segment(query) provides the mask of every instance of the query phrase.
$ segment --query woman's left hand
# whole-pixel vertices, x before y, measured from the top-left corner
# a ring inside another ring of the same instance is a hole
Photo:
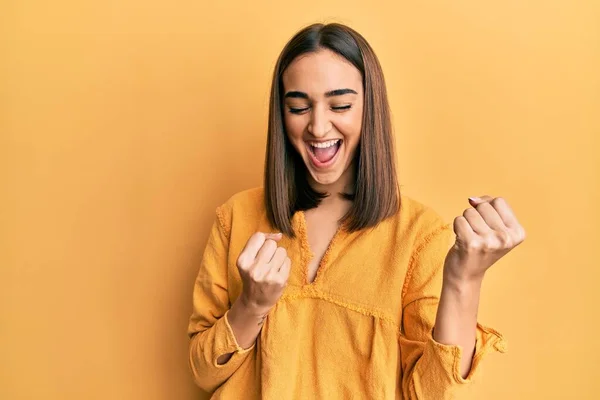
[[[506,200],[500,197],[482,196],[478,198],[470,198],[469,201],[472,206],[464,211],[462,215],[454,219],[454,231],[456,235],[456,242],[449,252],[445,260],[444,273],[445,279],[449,279],[458,284],[474,282],[481,282],[487,269],[511,250],[525,240],[525,232]]]

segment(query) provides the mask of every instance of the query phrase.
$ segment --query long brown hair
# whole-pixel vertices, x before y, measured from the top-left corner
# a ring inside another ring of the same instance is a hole
[[[342,195],[354,203],[341,221],[350,232],[373,226],[399,211],[400,199],[395,163],[394,142],[387,93],[383,73],[379,62],[371,47],[359,33],[342,24],[333,23],[329,24],[313,24],[299,31],[285,46],[279,57],[274,70],[270,97],[269,118],[264,179],[264,193],[267,216],[273,227],[291,237],[296,237],[290,221],[296,211],[315,208],[327,194],[314,191],[309,183],[305,164],[287,137],[283,119],[283,91],[282,74],[295,58],[303,54],[328,49],[341,56],[355,66],[362,73],[364,93],[364,103],[361,134],[356,156],[356,172],[355,193]]]

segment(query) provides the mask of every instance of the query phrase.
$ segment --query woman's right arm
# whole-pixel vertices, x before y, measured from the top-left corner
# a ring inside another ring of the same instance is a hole
[[[276,242],[264,234],[256,234],[251,237],[238,260],[238,266],[244,286],[242,293],[229,309],[229,302],[227,272],[227,262],[230,233],[225,225],[224,209],[220,206],[217,210],[217,217],[212,226],[195,283],[193,297],[193,310],[189,321],[188,334],[190,338],[189,361],[195,383],[206,392],[212,392],[229,378],[241,365],[252,349],[262,326],[261,322],[279,296],[273,301],[273,293],[282,291],[289,274],[289,259],[283,249],[277,247]]]
[[[243,349],[251,348],[255,342],[262,328],[265,317],[254,312],[245,305],[238,298],[234,303],[229,311],[227,318],[238,343]],[[225,364],[230,360],[234,353],[229,353],[220,356],[217,360],[217,364],[221,365]]]
[[[242,293],[232,306],[228,314],[228,321],[240,346],[244,348],[251,347],[259,334],[268,313],[281,295],[288,279],[290,268],[290,261],[285,250],[275,243],[281,239],[281,234],[271,234],[258,232],[251,236],[236,262],[243,284]],[[225,364],[234,355],[230,353],[219,357],[218,364]]]

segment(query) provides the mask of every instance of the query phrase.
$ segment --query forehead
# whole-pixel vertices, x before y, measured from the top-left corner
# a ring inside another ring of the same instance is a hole
[[[284,72],[282,79],[285,91],[293,90],[297,90],[305,92],[309,94],[318,95],[322,94],[328,91],[343,88],[355,89],[358,93],[362,92],[362,77],[360,71],[349,62],[342,57],[329,50],[320,50],[320,51],[305,54],[296,58],[288,67]]]

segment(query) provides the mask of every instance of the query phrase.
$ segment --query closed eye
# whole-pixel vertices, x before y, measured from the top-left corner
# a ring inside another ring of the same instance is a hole
[[[309,110],[311,108],[309,107],[301,108],[297,108],[289,107],[289,112],[293,114],[302,114]],[[335,106],[331,107],[332,110],[336,112],[342,112],[351,109],[352,105],[348,103],[348,105],[339,106]]]
[[[342,111],[349,110],[352,106],[351,104],[347,104],[349,105],[339,106],[332,107],[332,110],[337,111]]]
[[[294,108],[290,107],[289,110],[290,113],[295,114],[301,114],[305,112],[309,109],[309,107],[303,108]]]

